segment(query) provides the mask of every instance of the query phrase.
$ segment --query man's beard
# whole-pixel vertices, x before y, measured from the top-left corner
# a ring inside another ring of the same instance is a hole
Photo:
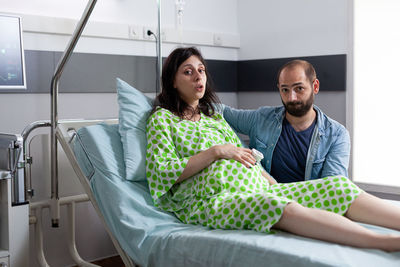
[[[313,105],[314,100],[314,96],[312,93],[309,98],[304,102],[300,101],[296,101],[284,103],[282,99],[282,102],[287,112],[291,115],[297,117],[301,117],[305,115],[311,108]]]

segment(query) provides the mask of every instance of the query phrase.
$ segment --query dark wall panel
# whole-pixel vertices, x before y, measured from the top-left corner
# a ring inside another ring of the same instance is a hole
[[[255,91],[259,92],[268,91],[277,91],[277,73],[280,67],[287,62],[294,59],[303,59],[308,61],[313,65],[316,70],[318,79],[320,80],[320,91],[346,91],[346,55],[331,55],[327,56],[300,57],[294,58],[288,58],[266,59],[258,60],[238,61],[238,91]]]
[[[214,85],[217,92],[237,92],[237,79],[238,75],[237,68],[237,61],[210,60],[206,60],[207,68],[208,66],[208,71],[210,75]]]
[[[156,57],[136,56],[112,55],[81,53],[74,53],[65,68],[59,84],[59,92],[64,93],[116,93],[115,79],[119,77],[143,92],[155,92],[156,84]],[[276,74],[280,66],[294,58],[280,58],[278,59],[268,59],[243,61],[207,60],[207,66],[217,92],[227,92],[276,91]],[[0,93],[49,93],[52,75],[62,53],[46,51],[31,51],[25,51],[27,84],[27,90],[2,90]],[[346,91],[346,55],[331,55],[328,56],[302,57],[314,65],[321,83],[321,91]]]

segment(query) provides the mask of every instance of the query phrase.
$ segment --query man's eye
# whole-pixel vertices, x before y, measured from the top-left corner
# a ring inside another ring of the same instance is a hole
[[[283,88],[281,89],[282,93],[287,93],[289,90],[287,88]]]

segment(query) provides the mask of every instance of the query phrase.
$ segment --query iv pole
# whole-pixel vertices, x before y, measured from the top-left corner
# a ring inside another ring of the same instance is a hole
[[[162,57],[161,44],[162,42],[161,37],[162,39],[161,32],[161,0],[157,0],[158,12],[158,23],[157,36],[158,34],[157,43],[157,56],[158,54],[157,63],[157,82],[156,93],[162,92],[161,91],[161,82],[162,62]]]

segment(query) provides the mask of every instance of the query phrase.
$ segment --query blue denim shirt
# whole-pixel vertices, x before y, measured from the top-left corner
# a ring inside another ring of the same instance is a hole
[[[314,109],[317,113],[317,123],[313,133],[307,155],[304,180],[316,179],[328,176],[337,175],[341,175],[348,176],[348,169],[350,153],[350,139],[349,134],[345,127],[339,123],[325,115],[318,107],[314,105]],[[234,130],[250,137],[250,142],[249,146],[258,150],[265,156],[261,163],[268,173],[270,172],[271,166],[272,155],[281,133],[283,119],[285,115],[285,109],[283,106],[277,107],[261,107],[256,110],[239,110],[224,106],[223,113],[224,117]]]

